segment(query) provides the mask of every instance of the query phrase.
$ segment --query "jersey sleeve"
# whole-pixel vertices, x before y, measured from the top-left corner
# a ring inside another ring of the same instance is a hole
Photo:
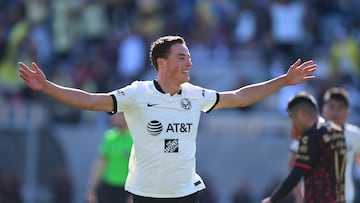
[[[219,93],[213,90],[206,89],[202,89],[201,95],[203,99],[202,111],[207,113],[211,111],[216,105],[218,103],[219,97]]]
[[[306,169],[295,167],[294,166],[292,170],[290,173],[287,177],[282,183],[271,195],[271,201],[275,203],[276,202],[277,202],[291,192],[298,183],[303,175],[305,174],[306,170]]]
[[[126,109],[129,109],[134,102],[136,98],[139,93],[139,82],[135,81],[135,82],[120,89],[115,90],[109,93],[113,97],[114,107],[114,111],[110,113],[113,114],[119,112],[123,112],[125,108]]]
[[[297,151],[294,166],[297,167],[303,168],[309,170],[311,169],[314,162],[319,152],[320,146],[320,136],[316,136],[316,134],[305,134],[300,138],[299,148]]]

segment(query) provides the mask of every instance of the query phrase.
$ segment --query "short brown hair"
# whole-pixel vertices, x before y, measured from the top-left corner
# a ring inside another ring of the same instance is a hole
[[[349,107],[349,95],[347,91],[343,88],[337,87],[331,87],[333,88],[329,88],[324,94],[323,99],[323,103],[325,104],[332,100],[336,100],[341,102],[347,107]]]
[[[169,51],[172,45],[180,43],[186,45],[184,38],[183,38],[180,36],[164,36],[162,37],[161,37],[152,43],[150,50],[150,57],[151,65],[153,65],[157,71],[158,69],[157,58],[166,58],[170,55]]]

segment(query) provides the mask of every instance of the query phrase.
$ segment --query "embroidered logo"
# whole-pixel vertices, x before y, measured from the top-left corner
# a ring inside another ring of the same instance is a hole
[[[152,107],[160,104],[147,103],[147,107]]]
[[[185,98],[181,100],[180,103],[182,108],[186,110],[190,110],[191,108],[191,103],[189,99]]]

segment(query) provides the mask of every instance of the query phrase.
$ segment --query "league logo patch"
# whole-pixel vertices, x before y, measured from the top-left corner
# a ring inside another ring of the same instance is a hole
[[[165,139],[164,142],[164,152],[167,153],[175,153],[179,152],[179,146],[178,139]]]
[[[189,99],[185,98],[183,99],[182,99],[180,103],[181,103],[181,107],[186,110],[190,110],[191,108],[191,103]]]
[[[149,133],[149,134],[154,136],[158,135],[163,131],[163,127],[161,123],[160,122],[156,120],[154,120],[150,121],[147,125],[147,130]]]
[[[123,95],[121,96],[125,96],[125,92],[122,90],[117,90],[118,94]]]

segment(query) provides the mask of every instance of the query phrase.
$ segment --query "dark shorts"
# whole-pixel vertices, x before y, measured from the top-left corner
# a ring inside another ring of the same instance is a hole
[[[135,195],[133,195],[133,203],[199,203],[197,192],[193,194],[184,197],[174,198],[156,198],[146,197]]]
[[[129,197],[131,194],[126,191],[125,191],[123,187],[113,186],[109,185],[105,183],[101,183],[99,187],[97,192],[98,198],[98,203],[126,203],[129,198]]]

